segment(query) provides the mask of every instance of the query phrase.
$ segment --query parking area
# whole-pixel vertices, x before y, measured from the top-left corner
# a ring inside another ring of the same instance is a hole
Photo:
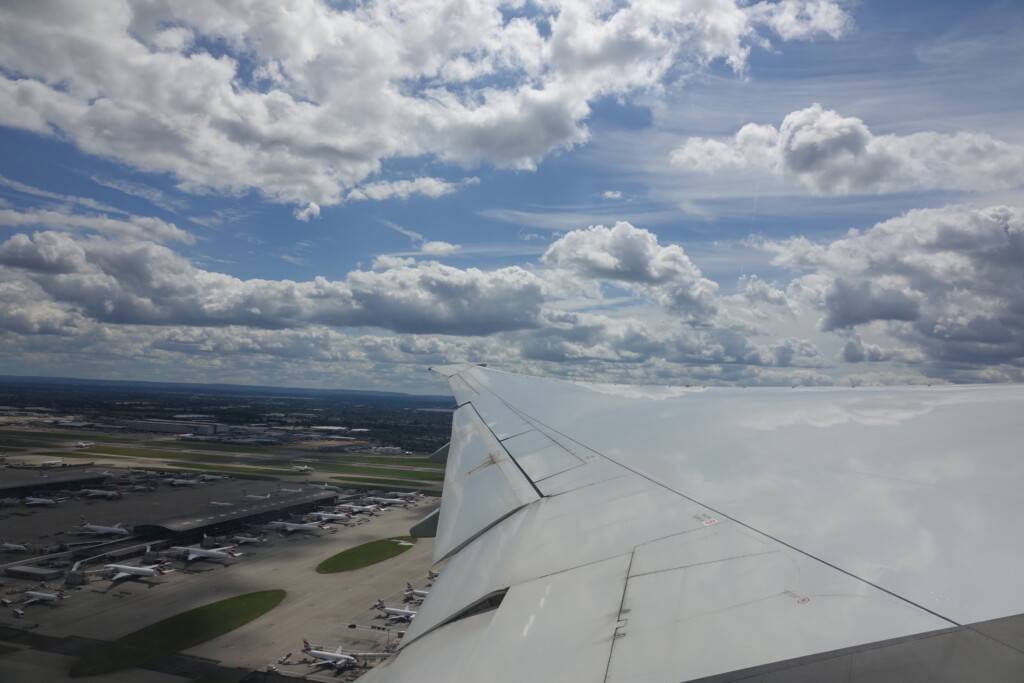
[[[407,581],[424,588],[433,550],[432,539],[421,539],[398,557],[360,570],[336,574],[317,574],[316,565],[341,551],[379,539],[406,535],[410,527],[438,506],[438,498],[423,498],[407,508],[392,508],[372,517],[360,516],[346,525],[329,525],[330,530],[311,533],[268,533],[266,543],[240,546],[241,556],[236,559],[183,561],[163,552],[160,559],[172,559],[174,571],[159,577],[140,577],[112,583],[101,573],[91,573],[87,585],[69,589],[60,603],[37,603],[24,608],[24,616],[15,618],[10,606],[0,611],[0,624],[58,637],[83,636],[108,641],[170,616],[221,599],[255,591],[281,589],[288,591],[285,600],[269,613],[232,632],[190,650],[186,654],[218,661],[224,666],[254,670],[276,665],[282,673],[304,674],[315,671],[300,653],[303,638],[332,651],[381,652],[395,641],[402,626],[388,626],[371,607],[379,597],[389,604],[400,604]],[[73,531],[83,515],[92,523],[133,525],[158,520],[218,513],[209,500],[244,504],[243,491],[260,494],[277,489],[273,482],[222,480],[195,486],[160,486],[152,492],[127,493],[119,500],[73,498],[52,506],[4,508],[0,513],[0,534],[8,538],[18,538],[34,546],[80,539]],[[4,576],[4,598],[15,599],[38,583]],[[35,673],[35,680],[61,680],[54,657],[39,657],[39,666],[52,670]],[[0,554],[0,562],[16,559],[19,553]],[[59,581],[42,590],[57,591]],[[124,563],[138,565],[141,557]]]

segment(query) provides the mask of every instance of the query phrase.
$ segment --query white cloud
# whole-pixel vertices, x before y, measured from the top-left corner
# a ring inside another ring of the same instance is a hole
[[[744,171],[792,177],[817,194],[830,195],[901,192],[915,190],[953,190],[974,191],[1013,188],[1024,185],[1024,146],[1003,142],[983,133],[960,132],[952,135],[924,132],[904,136],[874,135],[860,118],[848,117],[816,105],[788,114],[778,129],[770,125],[746,124],[731,139],[690,138],[671,153],[671,163],[685,171],[710,174],[726,171]]]
[[[126,219],[94,215],[89,216],[58,210],[39,210],[19,211],[11,209],[0,209],[0,225],[19,227],[35,227],[68,230],[82,229],[117,236],[140,239],[151,239],[159,242],[176,241],[191,244],[195,241],[192,235],[172,224],[154,217],[130,216]]]
[[[602,199],[617,200],[621,199],[622,195],[621,191],[614,190],[609,190],[602,193]]]
[[[786,39],[839,34],[847,23],[838,3],[822,0],[746,6],[737,0],[700,3],[608,5],[570,0],[524,7],[519,3],[442,1],[416,4],[377,1],[337,8],[324,2],[261,0],[245,4],[144,2],[92,5],[69,0],[8,6],[0,33],[0,123],[46,135],[59,134],[87,153],[116,159],[148,172],[173,174],[184,191],[240,194],[254,188],[273,201],[324,207],[339,203],[392,159],[432,157],[447,162],[530,169],[551,152],[585,143],[591,102],[608,95],[626,96],[661,87],[666,79],[719,60],[742,72],[751,46],[764,44],[761,28]],[[373,183],[358,190],[365,196],[441,192],[445,186],[407,188]]]
[[[423,254],[435,256],[446,256],[457,252],[461,249],[460,245],[450,243],[442,241],[424,241],[420,247],[420,249]]]
[[[451,183],[438,178],[426,177],[421,177],[413,180],[381,181],[364,185],[353,189],[347,195],[347,200],[382,200],[394,198],[407,199],[414,195],[420,195],[435,198],[453,193],[463,186],[478,183],[478,178],[466,178],[460,183]]]
[[[312,218],[318,218],[320,215],[320,206],[314,202],[309,202],[305,208],[301,209],[295,209],[293,212],[294,217],[298,220],[303,222],[307,222]]]
[[[596,226],[570,232],[552,244],[541,258],[546,263],[561,267],[585,279],[609,281],[639,291],[649,292],[674,313],[693,321],[707,321],[717,312],[716,296],[717,284],[705,278],[678,245],[660,246],[654,234],[625,222],[618,222],[611,228]]]
[[[1020,276],[1020,264],[1024,262],[1024,210],[1004,206],[977,208],[959,205],[938,209],[916,210],[826,244],[816,245],[803,238],[763,244],[773,254],[775,265],[813,271],[790,282],[788,299],[800,299],[821,313],[820,328],[844,333],[870,326],[911,349],[898,355],[911,360],[916,353],[932,364],[930,372],[937,376],[958,376],[959,368],[975,371],[987,365],[994,373],[1008,372],[1024,363],[1024,283]],[[845,361],[876,360],[896,354],[865,345],[852,336],[841,353]]]
[[[320,276],[309,282],[246,280],[199,269],[166,247],[150,242],[123,242],[95,237],[83,240],[62,233],[42,232],[31,237],[19,233],[0,245],[0,265],[23,274],[51,298],[77,313],[99,321],[123,324],[178,325],[242,325],[267,329],[321,325],[337,327],[378,327],[399,332],[477,335],[536,326],[542,302],[541,280],[521,268],[511,267],[488,272],[475,269],[460,270],[432,262],[417,263],[411,259],[378,259],[374,271],[352,271],[344,281],[329,281]]]

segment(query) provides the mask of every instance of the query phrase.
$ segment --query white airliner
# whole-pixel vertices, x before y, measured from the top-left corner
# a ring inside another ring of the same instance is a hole
[[[290,533],[298,531],[303,532],[313,532],[327,530],[329,529],[322,524],[300,523],[296,523],[281,521],[273,521],[266,525],[271,528]]]
[[[27,606],[39,602],[58,602],[66,599],[63,589],[54,594],[31,590],[23,592],[23,599],[20,604]]]
[[[330,491],[335,492],[339,492],[342,490],[337,486],[327,484],[323,484],[307,483],[304,488],[310,489],[314,489]]]
[[[126,578],[143,577],[151,577],[162,576],[174,570],[161,562],[148,566],[134,566],[114,564],[108,564],[103,567],[111,572],[110,580],[115,582]]]
[[[203,473],[196,476],[196,479],[200,481],[218,481],[228,479],[227,475],[216,475]]]
[[[229,502],[225,502],[219,501],[209,500],[207,505],[214,507],[227,507],[234,506],[234,504]]]
[[[78,441],[75,445],[76,448],[86,448],[90,446],[95,445],[95,442]]]
[[[346,513],[337,514],[333,513],[315,512],[311,516],[320,521],[350,521],[352,518],[350,514]]]
[[[413,596],[419,598],[424,598],[428,595],[429,591],[416,589],[409,583],[407,582],[406,590],[404,592],[406,596]]]
[[[388,616],[388,618],[394,621],[400,621],[411,622],[416,616],[417,612],[412,610],[408,610],[386,606],[383,601],[379,599],[372,608],[379,610]]]
[[[243,498],[249,500],[267,500],[272,496],[269,493],[264,495],[250,494],[243,488],[242,495]]]
[[[277,486],[277,493],[286,494],[292,494],[300,493],[304,490],[300,488],[297,489],[293,488],[288,488],[282,487],[279,483]]]
[[[170,550],[184,554],[187,562],[193,561],[197,559],[228,559],[240,557],[237,553],[232,552],[237,546],[234,545],[217,548],[209,549],[186,547],[171,547]]]
[[[84,517],[81,517],[81,527],[84,531],[100,535],[113,535],[126,536],[130,535],[128,530],[122,527],[120,522],[112,526],[97,525],[89,523]]]
[[[119,491],[102,490],[92,489],[82,489],[81,492],[85,497],[94,498],[100,498],[98,497],[106,498],[110,500],[116,500],[122,498],[123,494]]]
[[[173,486],[188,486],[201,485],[203,482],[197,479],[173,478],[163,480],[167,483]]]
[[[231,538],[237,545],[248,544],[260,544],[264,543],[268,540],[265,536],[255,537],[240,535],[236,535]]]
[[[46,468],[54,467],[63,465],[63,459],[53,460],[43,461],[40,465],[41,467]]]
[[[383,507],[378,505],[366,506],[361,506],[349,504],[336,506],[340,509],[354,514],[358,514],[362,513],[371,515],[383,511]]]
[[[426,535],[436,521],[433,561],[446,564],[394,655],[360,678],[360,683],[520,682],[529,680],[676,683],[699,681],[977,681],[1015,683],[1024,679],[1024,543],[1020,543],[1024,506],[1024,384],[825,387],[685,387],[600,384],[525,376],[465,365],[434,369],[448,377],[456,403],[440,512],[413,528]]]
[[[8,542],[7,543],[4,539],[0,538],[0,548],[1,548],[8,552],[27,552],[28,549],[26,545]]]
[[[418,491],[410,492],[399,492],[393,491],[391,492],[386,492],[383,494],[387,497],[404,499],[411,502],[424,495]]]
[[[332,652],[314,649],[305,639],[301,652],[317,660],[323,660],[314,663],[310,666],[329,666],[336,669],[343,669],[356,663],[356,658],[348,655],[342,654],[340,645],[336,651]]]
[[[53,505],[63,501],[63,498],[46,498],[29,496],[23,499],[23,503],[26,505]]]
[[[428,580],[433,581],[437,580],[440,575],[440,571],[436,572],[431,570],[427,570],[427,576]]]
[[[370,500],[380,505],[386,506],[399,505],[403,507],[407,507],[410,501],[403,498],[393,498],[375,497],[371,497]]]
[[[309,466],[295,465],[291,467],[293,470],[301,472],[311,472],[315,471],[313,467]]]

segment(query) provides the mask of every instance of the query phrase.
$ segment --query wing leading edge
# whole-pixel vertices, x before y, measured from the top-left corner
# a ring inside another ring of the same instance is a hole
[[[593,385],[520,376],[471,366],[443,368],[458,401],[434,557],[449,560],[407,633],[399,654],[372,672],[367,680],[412,681],[490,680],[625,681],[735,680],[769,673],[786,681],[829,666],[858,671],[862,681],[909,666],[933,667],[939,675],[970,673],[974,660],[1017,681],[1024,672],[1024,645],[1016,615],[1024,611],[1024,558],[1017,527],[1024,514],[1024,462],[1019,454],[1024,389],[1017,386],[862,389],[698,389]],[[974,638],[955,663],[927,651],[943,638]]]

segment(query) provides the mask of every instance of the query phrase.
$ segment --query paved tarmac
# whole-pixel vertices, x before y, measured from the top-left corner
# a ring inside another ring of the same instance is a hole
[[[433,549],[433,539],[420,539],[410,550],[383,563],[352,572],[322,575],[313,571],[321,561],[341,551],[377,539],[408,534],[409,527],[438,506],[437,498],[430,498],[406,509],[394,509],[332,533],[279,535],[271,534],[268,544],[241,547],[247,554],[234,560],[193,562],[186,569],[180,560],[174,564],[180,569],[163,577],[121,581],[113,586],[109,580],[98,580],[70,592],[68,599],[56,605],[38,604],[27,607],[24,619],[0,618],[0,623],[23,628],[38,623],[37,632],[55,637],[84,636],[104,640],[113,639],[170,616],[214,601],[259,590],[286,589],[288,597],[271,612],[239,629],[187,651],[191,655],[219,661],[224,666],[259,670],[272,663],[285,671],[298,674],[313,670],[302,663],[278,664],[276,660],[291,651],[293,663],[301,660],[302,638],[331,651],[340,645],[347,650],[378,651],[395,638],[395,632],[370,630],[368,626],[385,624],[370,607],[378,597],[390,604],[400,604],[406,581],[424,588]],[[32,671],[30,654],[23,651],[0,656],[0,681],[63,681],[64,657],[36,652],[38,670]],[[216,486],[226,493],[233,482],[217,482],[201,493],[193,490],[169,493],[140,494],[140,499],[173,496],[182,504],[197,497],[201,503]],[[90,517],[100,518],[91,509],[129,511],[133,505],[126,500],[90,504]],[[78,513],[83,501],[69,501],[59,514],[61,518]],[[151,678],[125,674],[109,680],[160,680],[151,672],[143,672]],[[39,512],[40,521],[50,515]],[[166,680],[186,680],[175,676]]]

